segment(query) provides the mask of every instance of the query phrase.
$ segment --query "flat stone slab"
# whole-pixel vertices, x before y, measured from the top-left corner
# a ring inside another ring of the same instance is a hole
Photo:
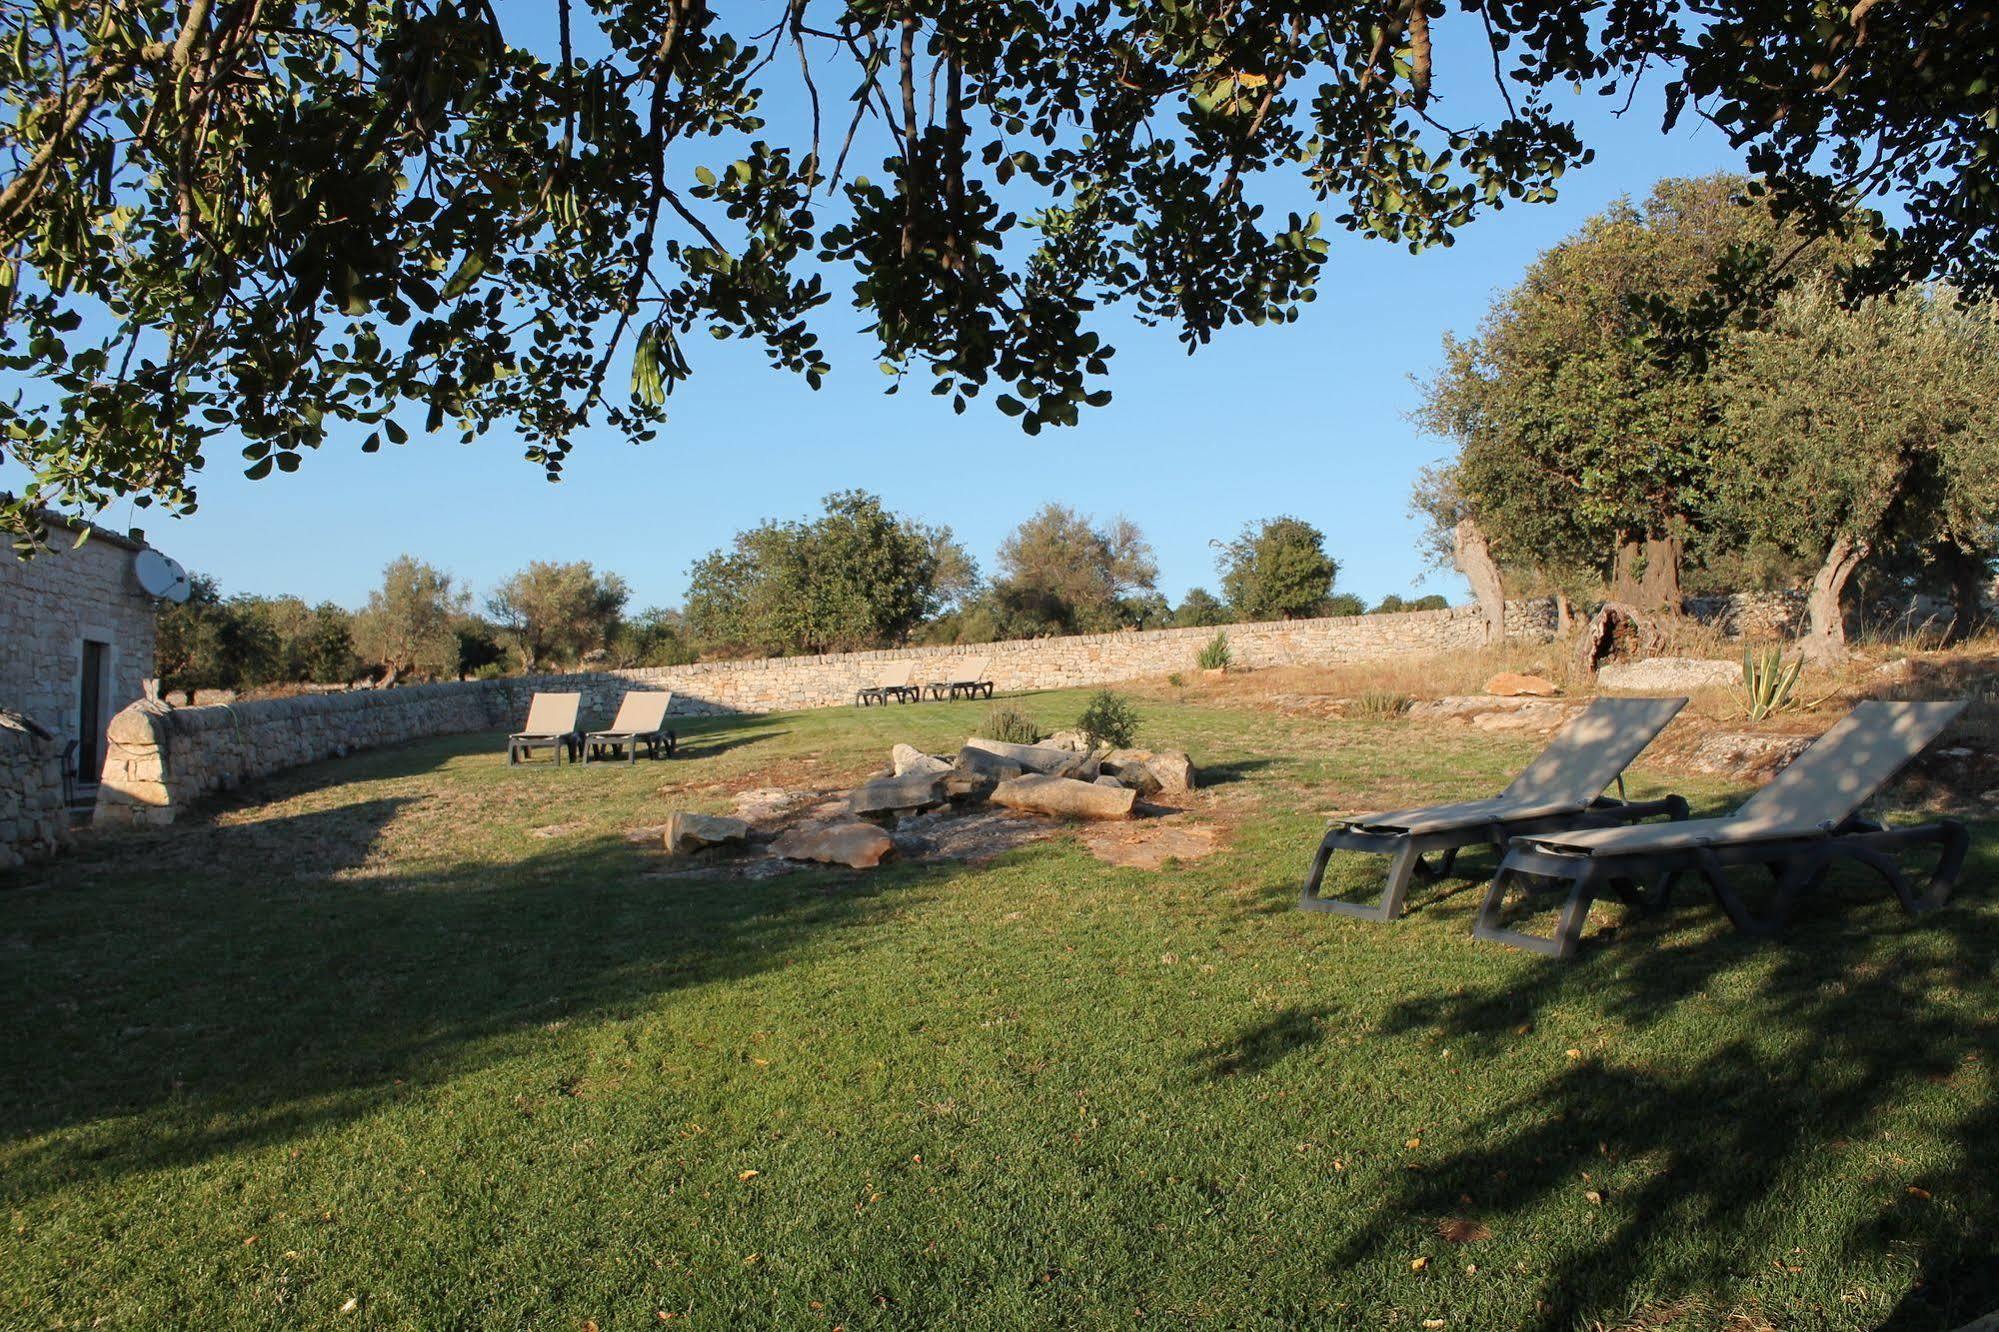
[[[1738,686],[1742,683],[1741,663],[1710,659],[1674,657],[1656,657],[1628,663],[1605,663],[1597,672],[1598,683],[1603,688],[1636,691],[1669,691]]]
[[[942,775],[933,773],[911,772],[906,775],[875,779],[855,790],[849,800],[849,809],[857,815],[888,814],[923,811],[944,803],[945,797]]]
[[[670,855],[687,855],[712,846],[747,844],[751,826],[743,819],[676,811],[670,815],[662,835],[662,845]]]
[[[843,865],[852,868],[873,868],[894,851],[894,842],[884,830],[873,824],[855,820],[840,823],[804,825],[787,831],[771,844],[770,852],[781,859]]]
[[[1484,692],[1489,695],[1513,697],[1554,697],[1562,692],[1559,686],[1542,676],[1512,672],[1503,672],[1489,679],[1484,686]]]
[[[1738,778],[1766,778],[1787,765],[1812,743],[1812,736],[1748,733],[1718,733],[1702,737],[1687,760],[1687,766],[1695,771]]]
[[[1051,775],[1062,772],[1075,764],[1079,756],[1076,751],[1045,745],[1023,745],[977,737],[967,738],[965,748],[992,754],[1029,772]]]

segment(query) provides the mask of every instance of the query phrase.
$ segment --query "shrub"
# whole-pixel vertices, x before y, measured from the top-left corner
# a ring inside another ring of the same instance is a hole
[[[1135,742],[1138,726],[1138,714],[1127,699],[1113,691],[1105,690],[1095,694],[1075,724],[1091,747],[1106,745],[1115,748],[1128,748]]]
[[[1409,695],[1390,690],[1369,690],[1354,698],[1348,708],[1348,715],[1357,718],[1382,720],[1400,716],[1408,709],[1412,701]]]
[[[1014,744],[1035,744],[1043,738],[1043,732],[1033,720],[1011,705],[1002,703],[991,706],[976,732],[982,738]]]
[[[1170,686],[1177,688],[1184,687],[1185,681],[1183,675],[1178,672],[1173,672],[1168,675],[1167,682]]]
[[[1198,668],[1205,670],[1226,670],[1231,662],[1231,653],[1228,638],[1225,632],[1219,632],[1201,650],[1197,658]]]

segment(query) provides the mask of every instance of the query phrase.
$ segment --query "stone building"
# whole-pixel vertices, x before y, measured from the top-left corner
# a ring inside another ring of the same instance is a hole
[[[43,822],[50,797],[43,774],[53,774],[55,807],[61,807],[65,755],[81,800],[90,797],[104,762],[107,726],[119,711],[145,694],[145,681],[154,675],[154,603],[136,581],[132,565],[145,543],[89,525],[45,514],[52,531],[51,548],[27,560],[0,546],[0,711],[24,720],[7,724],[0,748],[9,753],[0,800],[0,864],[7,864],[9,845],[41,850],[48,837]]]

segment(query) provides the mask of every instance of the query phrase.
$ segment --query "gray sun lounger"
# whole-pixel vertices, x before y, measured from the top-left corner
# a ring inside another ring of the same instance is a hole
[[[867,706],[873,703],[887,704],[891,701],[906,702],[920,698],[921,690],[913,681],[914,660],[906,660],[887,665],[873,684],[857,690],[855,697],[855,706]]]
[[[1623,771],[1688,702],[1684,697],[1666,698],[1598,698],[1567,725],[1500,795],[1482,800],[1365,815],[1336,822],[1325,835],[1311,865],[1299,904],[1301,909],[1327,911],[1383,922],[1400,916],[1413,878],[1449,875],[1459,850],[1487,844],[1502,850],[1511,838],[1527,833],[1617,826],[1664,814],[1675,821],[1687,818],[1687,803],[1677,795],[1637,803],[1603,795],[1612,782],[1621,784]],[[1390,866],[1380,897],[1375,902],[1351,902],[1319,894],[1328,862],[1338,851],[1390,856]],[[1442,854],[1434,868],[1422,858],[1433,851]]]
[[[946,663],[955,670],[951,678],[931,682],[926,686],[932,698],[938,699],[966,697],[975,698],[982,696],[989,699],[994,691],[994,685],[989,676],[990,656],[966,658],[962,666]]]
[[[528,717],[522,731],[509,735],[507,755],[509,766],[531,758],[533,749],[547,747],[554,749],[553,760],[559,766],[565,756],[574,762],[580,754],[581,740],[578,725],[581,695],[575,692],[555,693],[536,692],[532,697]]]
[[[1880,874],[1908,913],[1919,916],[1945,904],[1968,850],[1968,832],[1955,820],[1892,829],[1859,817],[1860,808],[1939,735],[1966,706],[1961,702],[1875,702],[1861,703],[1731,815],[1664,825],[1539,834],[1513,841],[1489,887],[1475,927],[1476,936],[1558,958],[1574,955],[1593,900],[1604,890],[1641,909],[1665,905],[1678,878],[1690,873],[1700,876],[1739,931],[1764,936],[1781,928],[1798,896],[1817,889],[1838,861],[1852,860]],[[1568,892],[1552,938],[1501,927],[1508,889]],[[1773,877],[1773,899],[1763,915],[1752,910],[1728,872],[1741,866],[1761,867]],[[1902,850],[1930,846],[1939,848],[1939,863],[1921,893],[1912,888],[1896,856]]]
[[[651,759],[673,755],[677,738],[664,724],[673,699],[671,691],[629,691],[624,696],[617,716],[606,730],[589,732],[584,738],[584,762],[610,757],[623,757],[628,764],[634,764],[642,747]]]

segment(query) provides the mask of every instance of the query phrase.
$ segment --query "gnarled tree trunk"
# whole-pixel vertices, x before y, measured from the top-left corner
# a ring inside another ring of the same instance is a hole
[[[1870,549],[1869,542],[1842,534],[1835,537],[1812,581],[1807,596],[1807,628],[1801,644],[1805,660],[1822,665],[1844,660],[1847,654],[1843,601],[1844,588]]]
[[[1465,517],[1454,528],[1454,562],[1469,583],[1484,616],[1484,643],[1491,644],[1502,642],[1505,637],[1505,605],[1503,583],[1499,568],[1491,554],[1489,540],[1473,519]]]
[[[1990,575],[1988,562],[1974,552],[1952,543],[1944,548],[1943,557],[1950,574],[1953,611],[1953,618],[1945,639],[1946,645],[1962,641],[1973,633],[1984,616],[1984,598]]]
[[[1620,544],[1616,554],[1610,600],[1625,603],[1642,612],[1678,615],[1682,612],[1683,595],[1680,578],[1683,544],[1677,535],[1624,541]]]

